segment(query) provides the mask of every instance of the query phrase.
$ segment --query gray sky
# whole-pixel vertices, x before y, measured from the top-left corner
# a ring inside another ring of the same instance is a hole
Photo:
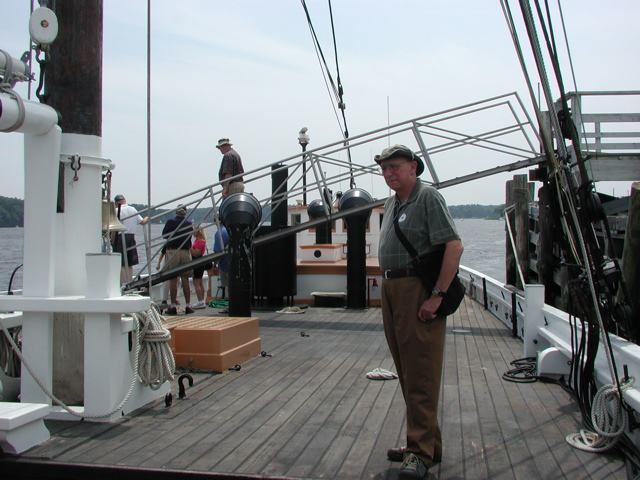
[[[301,127],[308,126],[312,149],[341,139],[341,133],[320,69],[301,4],[298,0],[152,1],[152,204],[164,201],[216,181],[220,156],[214,145],[219,137],[229,137],[249,170],[301,152],[296,137]],[[333,0],[333,8],[340,68],[350,135],[356,134],[515,90],[530,105],[523,78],[498,0]],[[113,193],[124,193],[131,203],[147,203],[146,117],[146,2],[141,0],[104,0],[103,155],[116,163],[113,179]],[[578,90],[638,90],[638,62],[640,3],[636,0],[571,0],[562,3]],[[0,7],[0,47],[18,58],[28,47],[29,0],[2,0]],[[0,134],[0,195],[24,198],[22,147],[22,134]],[[449,204],[499,204],[504,202],[504,181],[510,174],[442,191]],[[308,0],[312,20],[335,79],[335,67],[327,1]],[[601,185],[599,191],[624,195],[631,182]],[[562,58],[567,90],[574,90],[566,56]],[[474,158],[457,158],[458,165],[473,168]],[[375,196],[385,196],[379,187],[373,187]],[[26,97],[26,84],[15,88]],[[553,25],[561,36],[560,21]],[[631,111],[640,111],[640,105],[631,105]]]

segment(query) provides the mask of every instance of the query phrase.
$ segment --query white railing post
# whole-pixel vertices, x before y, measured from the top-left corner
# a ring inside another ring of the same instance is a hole
[[[524,357],[537,357],[537,352],[541,349],[538,345],[539,339],[539,330],[544,327],[545,321],[543,311],[545,287],[541,285],[526,284],[525,287],[524,337]]]

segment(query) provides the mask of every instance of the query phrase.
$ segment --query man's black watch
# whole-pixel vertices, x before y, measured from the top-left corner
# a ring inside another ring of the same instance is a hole
[[[444,297],[446,293],[446,292],[441,291],[438,287],[434,287],[431,293],[433,296]]]

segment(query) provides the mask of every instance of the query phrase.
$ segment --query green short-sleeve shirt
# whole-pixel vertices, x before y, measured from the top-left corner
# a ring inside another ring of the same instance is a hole
[[[445,201],[441,194],[435,188],[425,185],[418,181],[404,204],[400,204],[396,195],[389,198],[385,205],[385,211],[381,227],[379,247],[379,263],[382,270],[404,269],[413,268],[411,257],[397,237],[393,224],[393,217],[397,214],[399,227],[420,256],[432,251],[435,246],[444,244],[452,240],[460,239]]]

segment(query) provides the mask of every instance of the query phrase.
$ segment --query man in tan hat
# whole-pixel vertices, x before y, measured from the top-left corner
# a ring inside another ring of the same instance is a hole
[[[423,160],[404,145],[392,145],[374,159],[379,164],[386,183],[396,193],[386,201],[379,243],[379,261],[383,274],[381,293],[383,322],[386,339],[396,367],[406,405],[407,444],[403,446],[389,449],[387,455],[390,460],[403,462],[398,471],[400,480],[424,478],[430,466],[441,461],[442,453],[441,434],[437,418],[446,330],[446,317],[436,313],[449,286],[457,272],[463,246],[443,197],[437,190],[420,182],[418,177],[424,170]],[[421,257],[434,250],[444,248],[443,260],[435,287],[429,292],[415,270],[412,257],[398,237],[397,227]]]
[[[244,187],[243,178],[241,175],[244,171],[240,155],[234,150],[228,138],[221,138],[216,146],[223,155],[219,173],[219,181],[222,182],[222,196],[224,198],[233,193],[244,192]]]

